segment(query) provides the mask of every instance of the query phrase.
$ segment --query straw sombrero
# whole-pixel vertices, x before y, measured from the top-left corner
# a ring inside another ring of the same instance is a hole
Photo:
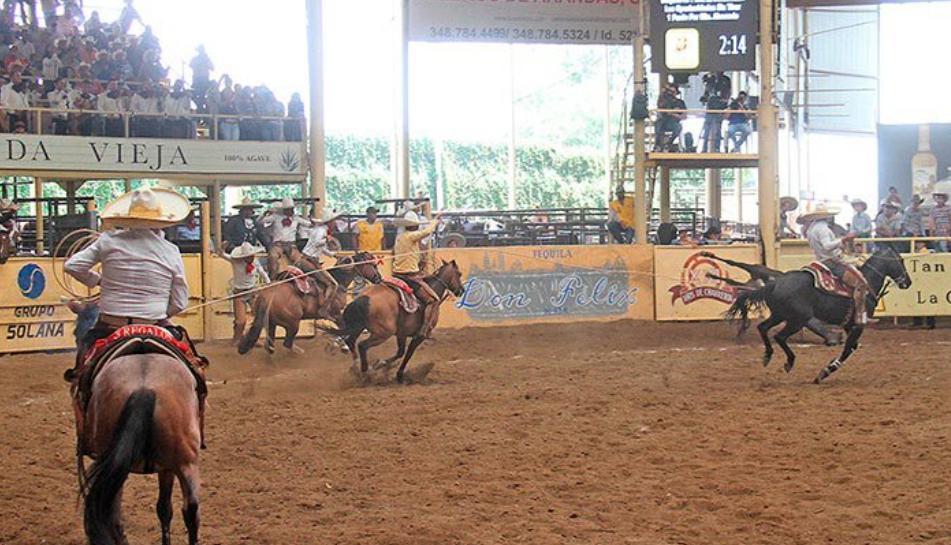
[[[824,203],[818,203],[811,211],[807,211],[800,215],[796,222],[803,223],[821,219],[834,218],[839,213],[839,209],[828,205]]]
[[[901,206],[893,201],[887,199],[883,199],[880,204],[880,208],[884,208],[886,207],[891,208],[897,210],[901,210]]]
[[[421,223],[420,219],[417,213],[413,211],[410,211],[405,213],[403,217],[394,219],[392,223],[398,227],[412,227],[419,226]]]
[[[245,196],[240,203],[233,206],[232,208],[236,209],[249,208],[260,208],[262,205],[253,202],[249,197]]]
[[[119,197],[103,209],[101,216],[105,227],[117,227],[131,229],[159,229],[171,226],[183,221],[191,211],[191,205],[187,198],[172,190],[160,188],[144,188],[129,192]]]
[[[781,207],[789,208],[789,210],[796,210],[798,207],[798,201],[796,198],[789,196],[785,196],[780,198],[779,202]]]
[[[229,256],[232,259],[240,259],[255,256],[260,256],[267,255],[266,249],[259,246],[254,246],[249,242],[244,242],[243,244],[233,249]]]
[[[850,201],[850,205],[852,206],[861,205],[865,207],[867,210],[868,204],[867,206],[867,202],[860,198],[855,198]]]
[[[938,195],[938,194],[947,196],[951,191],[951,181],[947,180],[936,183],[931,194],[934,195]]]

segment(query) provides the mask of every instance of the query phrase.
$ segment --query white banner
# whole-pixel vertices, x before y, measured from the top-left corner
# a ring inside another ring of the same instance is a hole
[[[631,44],[639,15],[639,0],[409,0],[409,31],[411,41],[449,41],[584,44]]]
[[[169,174],[223,174],[298,175],[303,176],[307,170],[303,144],[299,142],[260,142],[238,141],[182,140],[143,138],[111,138],[20,134],[8,134],[0,138],[0,170],[115,172],[156,175]]]

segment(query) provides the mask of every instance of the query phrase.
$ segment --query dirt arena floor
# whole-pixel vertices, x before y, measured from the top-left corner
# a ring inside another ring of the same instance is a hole
[[[322,341],[304,340],[308,355],[267,360],[260,350],[242,359],[223,343],[203,348],[212,359],[207,451],[203,455],[202,534],[206,545],[324,544],[399,545],[503,544],[872,544],[951,543],[951,331],[870,330],[859,353],[827,383],[817,387],[810,382],[835,349],[802,344],[798,366],[790,376],[782,372],[782,358],[764,371],[754,337],[734,343],[726,324],[664,324],[621,322],[613,324],[440,331],[437,344],[421,347],[416,364],[438,364],[421,385],[355,387],[348,378],[349,356],[324,353]],[[83,544],[73,465],[73,426],[62,370],[71,363],[69,353],[0,357],[0,544]],[[158,543],[154,477],[132,476],[124,499],[132,545]],[[174,543],[186,543],[183,525],[176,506]]]

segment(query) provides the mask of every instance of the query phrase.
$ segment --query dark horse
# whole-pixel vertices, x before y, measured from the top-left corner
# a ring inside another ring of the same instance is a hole
[[[77,458],[81,490],[84,495],[84,528],[89,543],[93,545],[126,545],[121,512],[122,491],[129,473],[158,474],[159,493],[156,510],[160,524],[163,545],[171,544],[172,495],[175,479],[179,481],[184,499],[183,516],[191,545],[199,544],[199,476],[200,426],[196,379],[181,361],[168,355],[148,353],[120,356],[105,364],[93,380],[88,403],[84,408],[78,397],[74,399],[78,443]],[[77,338],[81,339],[95,320],[98,309],[95,304],[74,304],[69,307],[78,313]],[[96,460],[87,473],[84,468],[83,454]]]
[[[375,284],[383,280],[377,267],[378,259],[371,254],[362,252],[350,257],[341,258],[328,272],[337,281],[337,288],[333,299],[327,309],[327,315],[322,315],[321,311],[324,307],[321,289],[316,287],[311,294],[302,295],[293,282],[282,282],[259,292],[251,306],[254,313],[253,323],[238,345],[239,354],[246,354],[253,348],[262,331],[266,327],[265,351],[273,353],[277,325],[285,328],[285,338],[283,344],[286,349],[300,353],[302,351],[294,345],[301,320],[322,318],[339,321],[346,303],[347,290],[357,274]]]
[[[397,353],[382,363],[387,368],[403,357],[396,377],[398,382],[403,383],[406,366],[425,337],[419,334],[423,324],[423,306],[413,313],[408,313],[401,307],[399,294],[392,288],[382,285],[370,286],[344,310],[342,327],[338,329],[321,327],[323,330],[339,337],[343,337],[355,360],[358,348],[362,376],[366,379],[368,371],[367,351],[371,348],[381,344],[393,336],[397,337]],[[459,298],[464,290],[461,273],[455,261],[443,262],[437,272],[424,280],[440,299],[439,304],[451,293]],[[363,331],[369,331],[370,337],[356,345]],[[412,339],[407,348],[407,337]]]
[[[827,293],[816,288],[811,274],[804,271],[791,271],[780,276],[759,289],[739,292],[736,300],[727,312],[727,316],[735,319],[746,315],[753,308],[767,306],[771,315],[757,327],[765,345],[764,365],[768,365],[774,352],[768,336],[770,329],[785,321],[785,327],[773,337],[788,357],[784,369],[788,372],[793,370],[795,355],[787,343],[788,338],[803,328],[811,318],[817,318],[828,324],[844,324],[847,336],[841,355],[828,364],[815,379],[815,383],[819,383],[840,368],[858,346],[858,340],[865,326],[856,324],[852,315],[852,299]],[[872,314],[885,287],[886,279],[893,279],[902,290],[911,287],[911,281],[901,256],[890,247],[884,247],[875,252],[860,269],[870,287],[867,307]]]
[[[750,280],[744,283],[728,278],[715,275],[708,273],[707,276],[713,279],[722,281],[740,290],[754,290],[762,287],[767,283],[779,277],[784,272],[759,264],[749,264],[720,257],[710,252],[703,251],[700,255],[743,270],[750,276]],[[816,318],[812,318],[806,323],[805,328],[822,338],[826,346],[834,346],[842,342],[833,337],[822,322]],[[740,317],[740,323],[737,333],[737,337],[741,337],[749,328],[750,321],[747,313],[743,312]]]

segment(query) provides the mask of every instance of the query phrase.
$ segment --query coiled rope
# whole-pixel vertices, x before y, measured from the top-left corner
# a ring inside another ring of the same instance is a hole
[[[52,256],[52,272],[57,285],[74,299],[84,302],[96,300],[99,296],[99,288],[89,288],[85,286],[77,289],[74,284],[75,280],[65,272],[65,262],[75,254],[81,251],[98,239],[100,235],[98,231],[91,229],[79,229],[71,232],[61,239],[54,249]],[[61,249],[69,242],[66,252],[61,254]]]

